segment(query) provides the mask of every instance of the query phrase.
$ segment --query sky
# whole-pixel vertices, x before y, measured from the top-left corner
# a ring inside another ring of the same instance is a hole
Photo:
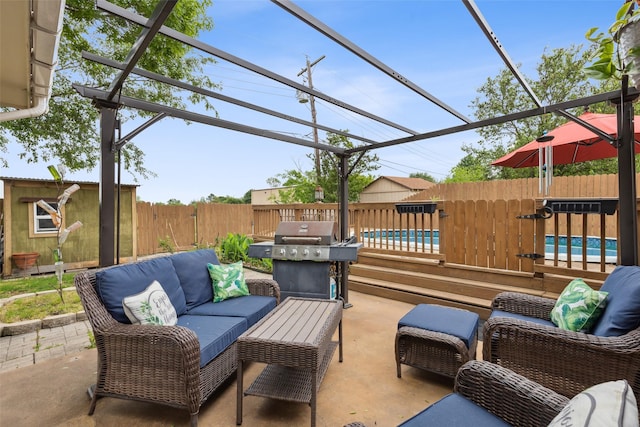
[[[506,67],[461,0],[315,0],[294,2],[298,6],[407,79],[462,114],[474,120],[471,104],[480,86]],[[313,88],[332,97],[421,133],[459,125],[462,121],[398,82],[301,21],[269,0],[215,0],[206,13],[214,19],[214,29],[197,37],[200,41],[302,84],[308,84],[299,74],[306,65],[307,58],[312,62],[324,56],[312,69]],[[209,195],[241,197],[249,190],[269,188],[268,180],[287,170],[312,170],[313,162],[308,156],[314,149],[280,141],[167,117],[135,137],[134,141],[145,153],[145,166],[158,176],[146,180],[123,171],[122,183],[139,185],[137,193],[141,201],[164,202],[175,198],[185,204]],[[520,64],[523,75],[535,78],[535,69],[544,50],[589,44],[584,35],[590,27],[608,28],[623,0],[476,0],[477,7],[514,63]],[[465,154],[460,147],[476,144],[480,137],[470,131],[376,150],[380,161],[375,176],[408,176],[412,173],[426,173],[438,180],[444,179]],[[205,72],[222,87],[222,94],[306,120],[311,121],[310,103],[300,103],[294,89],[218,58]],[[317,123],[379,141],[409,136],[404,132],[362,117],[316,98]],[[313,141],[310,128],[213,99],[219,118]],[[0,176],[50,179],[46,166],[57,162],[29,164],[19,158],[20,146],[10,142],[7,153],[0,153],[10,165]],[[64,181],[100,181],[100,167],[90,171],[69,173]],[[126,135],[145,121],[141,120],[123,125],[122,135]],[[205,113],[201,106],[192,106],[188,110]],[[326,138],[325,131],[319,131],[320,142]]]

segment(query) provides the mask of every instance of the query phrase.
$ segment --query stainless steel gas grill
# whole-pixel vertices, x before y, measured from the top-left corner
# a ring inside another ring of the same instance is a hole
[[[273,262],[273,279],[277,281],[280,287],[282,300],[289,296],[328,299],[342,294],[341,290],[335,289],[332,293],[332,283],[341,283],[340,277],[335,277],[347,269],[332,264],[343,262],[356,261],[361,243],[354,243],[351,239],[339,242],[337,238],[338,232],[338,226],[336,222],[330,221],[287,221],[279,223],[273,242],[264,242],[250,245],[248,255],[253,258],[271,258]]]

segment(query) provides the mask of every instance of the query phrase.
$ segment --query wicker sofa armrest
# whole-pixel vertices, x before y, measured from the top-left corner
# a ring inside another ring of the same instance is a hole
[[[521,426],[547,426],[569,401],[569,399],[541,385],[498,365],[483,361],[469,361],[460,368],[456,377],[454,391],[486,409],[510,424]]]
[[[246,279],[246,283],[249,290],[250,294],[255,295],[267,296],[271,296],[275,297],[278,304],[280,303],[280,289],[278,283],[272,279],[265,279]]]
[[[537,296],[514,292],[503,292],[496,295],[492,302],[492,310],[499,310],[517,314],[549,320],[551,312],[557,300]]]

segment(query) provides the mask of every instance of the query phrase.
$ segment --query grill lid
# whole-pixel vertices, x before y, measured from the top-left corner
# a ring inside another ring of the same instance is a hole
[[[276,244],[296,244],[319,245],[333,245],[337,240],[338,224],[333,221],[283,221],[278,224],[274,239]]]

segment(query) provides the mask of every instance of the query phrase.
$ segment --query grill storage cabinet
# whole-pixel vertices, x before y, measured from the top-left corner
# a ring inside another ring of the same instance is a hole
[[[331,295],[331,266],[333,262],[345,261],[356,261],[360,243],[338,242],[337,237],[338,226],[336,222],[330,221],[284,221],[277,226],[274,242],[264,242],[250,245],[248,255],[254,258],[271,258],[273,262],[273,279],[278,282],[283,300],[290,296],[295,297],[329,299]]]

